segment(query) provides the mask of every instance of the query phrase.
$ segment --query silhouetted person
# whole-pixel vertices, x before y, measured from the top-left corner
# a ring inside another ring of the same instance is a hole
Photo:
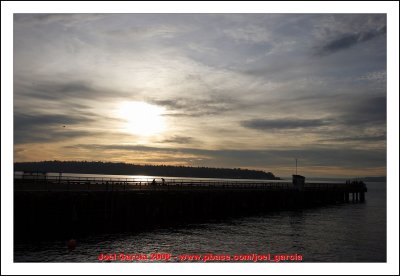
[[[152,184],[152,186],[156,186],[157,184],[155,179],[153,179]]]
[[[166,179],[162,178],[162,183],[163,187],[165,184],[165,180]]]

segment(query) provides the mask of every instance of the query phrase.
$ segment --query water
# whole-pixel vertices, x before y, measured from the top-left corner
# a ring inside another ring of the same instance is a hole
[[[99,253],[108,254],[118,253],[133,254],[144,254],[149,255],[156,252],[168,253],[174,256],[185,254],[221,254],[225,255],[244,254],[301,254],[304,262],[386,262],[386,183],[367,183],[368,190],[365,203],[341,204],[297,211],[286,211],[271,213],[260,216],[248,217],[175,228],[169,228],[136,234],[104,235],[98,235],[78,240],[76,250],[68,251],[65,241],[56,241],[37,244],[15,244],[14,253],[14,261],[19,262],[98,262]],[[174,258],[170,261],[179,261]]]

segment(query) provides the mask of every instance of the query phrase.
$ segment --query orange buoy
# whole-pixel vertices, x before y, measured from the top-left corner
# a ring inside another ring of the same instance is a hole
[[[67,243],[68,250],[72,251],[73,250],[76,248],[76,240],[72,239],[70,239]]]

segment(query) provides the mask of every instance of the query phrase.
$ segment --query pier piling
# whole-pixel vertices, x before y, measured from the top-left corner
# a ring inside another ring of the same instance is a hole
[[[242,216],[281,210],[295,210],[331,204],[349,202],[350,192],[353,202],[364,202],[366,189],[365,184],[361,182],[346,184],[312,183],[304,183],[302,178],[295,186],[290,183],[270,183],[253,181],[249,183],[242,181],[220,183],[216,181],[202,181],[194,180],[190,182],[176,181],[166,181],[163,185],[153,186],[144,181],[98,180],[63,179],[59,177],[56,182],[14,179],[14,233],[18,240],[25,240],[64,237],[70,239],[72,235],[79,235],[128,231],[140,231],[153,228],[200,221]]]

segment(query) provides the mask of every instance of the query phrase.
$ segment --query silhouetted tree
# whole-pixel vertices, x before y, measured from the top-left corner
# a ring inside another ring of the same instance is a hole
[[[236,168],[232,169],[226,168],[195,167],[183,166],[157,165],[140,165],[123,163],[80,161],[56,161],[26,162],[20,162],[14,163],[14,171],[38,171],[72,173],[98,174],[123,175],[151,175],[177,177],[222,178],[256,179],[279,179],[270,172],[266,172],[258,170],[252,170]]]

